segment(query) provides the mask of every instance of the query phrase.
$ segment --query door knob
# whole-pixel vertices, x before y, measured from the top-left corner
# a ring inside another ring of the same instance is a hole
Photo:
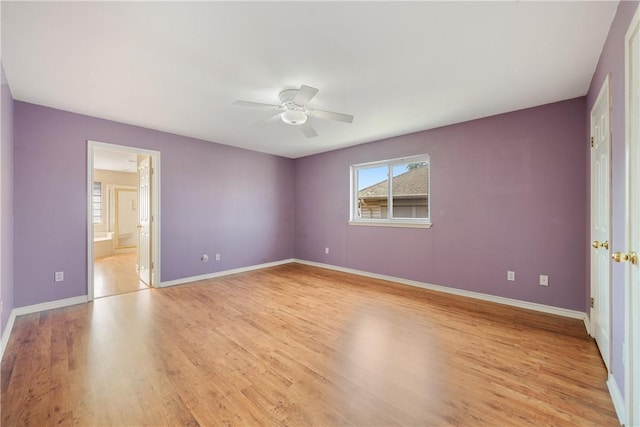
[[[611,255],[612,259],[616,262],[621,262],[628,261],[632,263],[633,264],[637,264],[638,260],[638,258],[637,253],[632,251],[633,252],[626,253],[616,252]]]
[[[136,228],[141,229],[142,227],[142,225],[138,224],[136,227]]]
[[[592,242],[592,247],[595,247],[593,248],[597,249],[600,247],[607,249],[609,248],[609,244],[608,241],[600,242],[596,240]]]

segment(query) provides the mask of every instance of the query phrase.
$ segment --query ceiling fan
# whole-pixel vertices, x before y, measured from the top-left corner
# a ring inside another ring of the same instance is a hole
[[[288,89],[280,92],[279,97],[281,104],[277,105],[238,100],[233,103],[236,105],[263,108],[272,110],[272,114],[264,120],[256,124],[255,127],[261,127],[280,120],[286,124],[296,126],[300,126],[300,128],[307,138],[318,136],[315,130],[308,121],[310,117],[333,120],[349,123],[353,122],[353,116],[345,114],[308,108],[307,105],[312,98],[316,95],[319,90],[309,86],[303,85],[298,89]]]

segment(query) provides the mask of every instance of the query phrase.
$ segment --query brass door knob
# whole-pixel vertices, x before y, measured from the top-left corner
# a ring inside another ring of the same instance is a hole
[[[601,248],[609,249],[609,245],[608,241],[600,242],[596,240],[592,242],[592,247],[596,249]]]
[[[637,264],[638,260],[638,258],[637,253],[632,251],[633,252],[626,253],[616,252],[612,254],[611,258],[616,262],[623,262],[628,261],[632,263],[633,264]]]

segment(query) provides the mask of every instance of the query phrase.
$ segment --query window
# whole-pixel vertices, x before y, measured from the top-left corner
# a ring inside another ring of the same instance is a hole
[[[358,225],[378,225],[399,226],[430,227],[429,202],[429,184],[430,160],[428,154],[410,157],[355,165],[351,166],[351,219],[350,223]]]
[[[93,182],[92,193],[92,215],[94,224],[102,224],[102,189],[101,182]]]

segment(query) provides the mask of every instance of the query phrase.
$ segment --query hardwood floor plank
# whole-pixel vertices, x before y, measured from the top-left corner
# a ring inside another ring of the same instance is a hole
[[[280,425],[313,426],[335,425],[532,426],[618,425],[605,382],[607,374],[594,343],[580,321],[297,264],[292,264],[169,288],[145,290],[96,300],[92,303],[18,317],[2,362],[0,397],[2,425],[140,425],[157,426]]]
[[[140,280],[138,272],[136,269],[137,263],[137,253],[119,253],[94,259],[94,297],[97,298],[131,292],[149,288],[146,284]]]

